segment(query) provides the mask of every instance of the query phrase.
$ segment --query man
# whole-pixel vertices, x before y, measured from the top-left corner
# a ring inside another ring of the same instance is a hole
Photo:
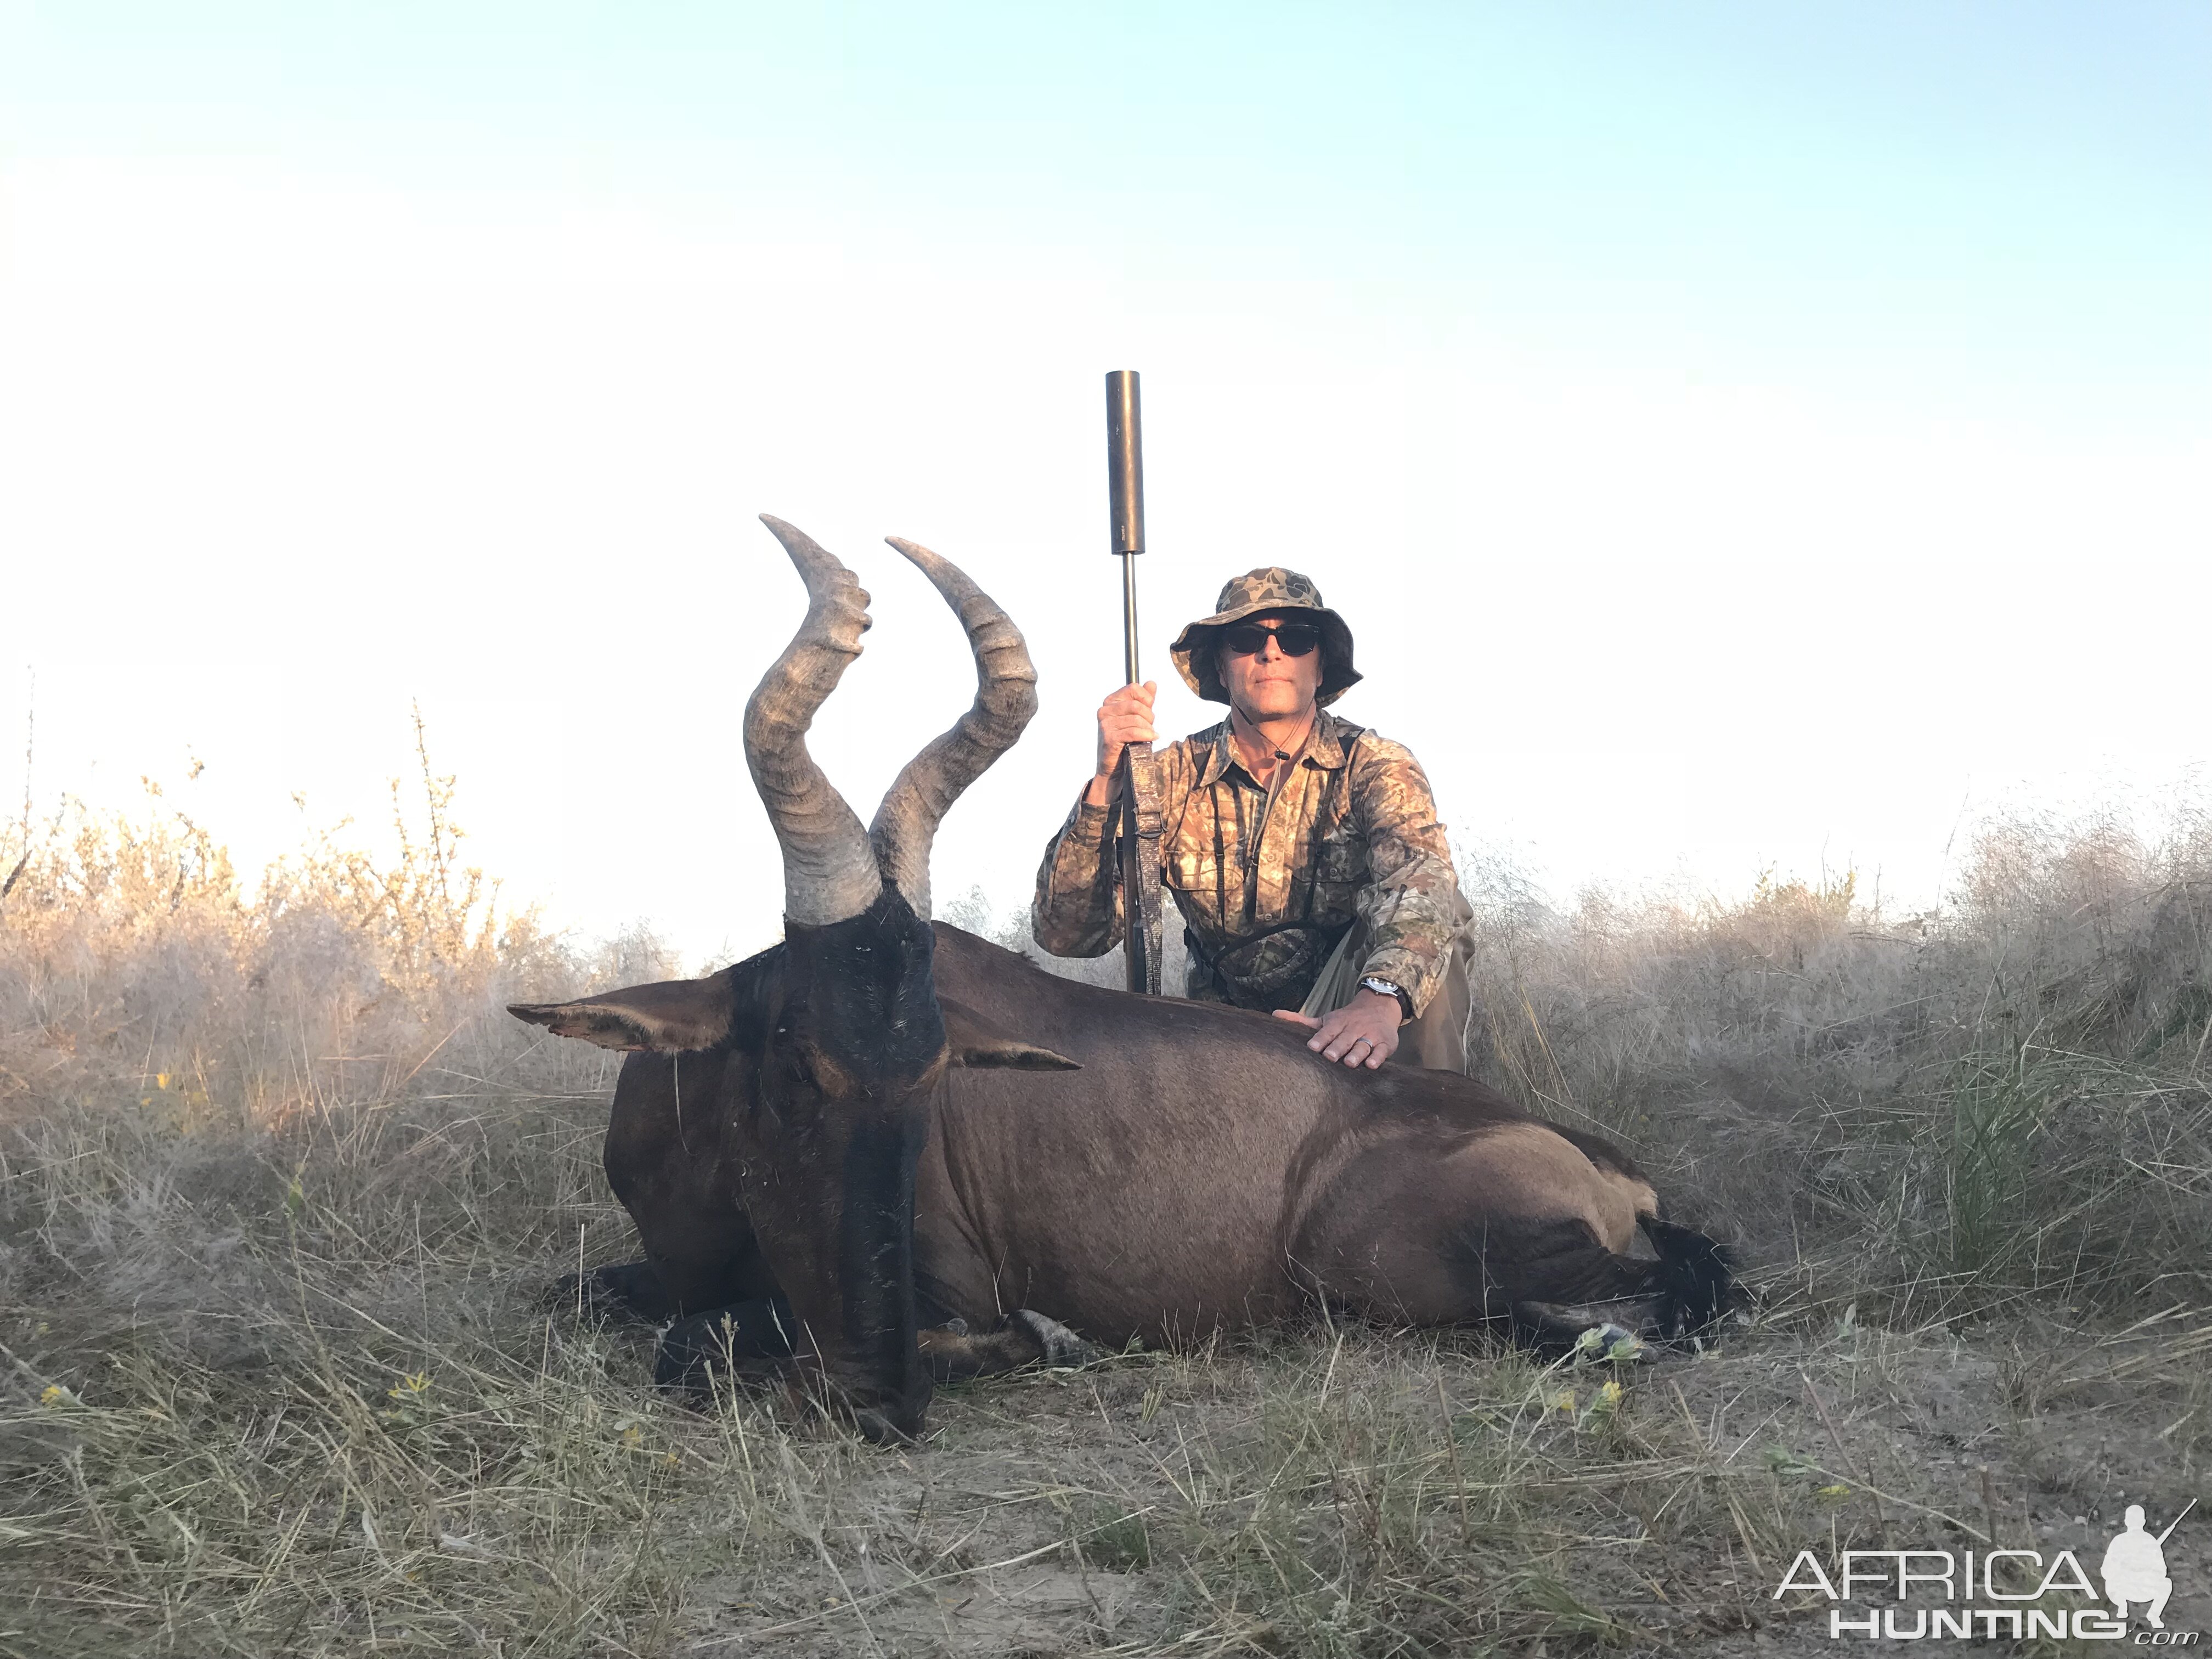
[[[1305,576],[1270,567],[1237,578],[1222,591],[1216,612],[1186,627],[1171,648],[1177,672],[1200,697],[1230,705],[1229,720],[1170,745],[1163,755],[1162,878],[1182,915],[1189,952],[1188,996],[1272,1012],[1312,1029],[1309,1047],[1329,1060],[1376,1068],[1396,1052],[1414,1065],[1457,1071],[1464,1069],[1469,908],[1461,893],[1426,779],[1409,750],[1326,711],[1358,680],[1351,631]],[[1114,691],[1099,708],[1097,771],[1042,860],[1033,915],[1033,936],[1046,951],[1068,957],[1103,955],[1121,938],[1123,915],[1109,812],[1112,780],[1124,745],[1153,741],[1154,683]]]
[[[2102,1561],[2100,1573],[2107,1596],[2120,1620],[2125,1620],[2130,1601],[2148,1603],[2147,1620],[2154,1629],[2164,1629],[2162,1613],[2172,1590],[2162,1553],[2162,1536],[2149,1535],[2145,1529],[2145,1511],[2140,1504],[2130,1504],[2124,1512],[2124,1530],[2111,1540]]]

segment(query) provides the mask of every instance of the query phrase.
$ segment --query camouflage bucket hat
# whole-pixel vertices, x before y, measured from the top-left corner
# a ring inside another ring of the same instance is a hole
[[[1270,611],[1310,611],[1322,635],[1323,675],[1316,702],[1325,707],[1364,678],[1353,665],[1353,641],[1350,630],[1338,613],[1326,607],[1317,587],[1308,577],[1277,566],[1255,569],[1227,583],[1218,597],[1216,613],[1188,624],[1171,646],[1171,658],[1184,681],[1202,699],[1226,703],[1230,699],[1219,677],[1215,650],[1218,630],[1252,615]]]

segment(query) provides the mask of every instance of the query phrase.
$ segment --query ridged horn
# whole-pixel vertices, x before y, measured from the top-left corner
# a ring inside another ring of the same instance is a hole
[[[888,544],[920,568],[956,612],[969,638],[976,665],[979,688],[972,705],[951,728],[924,747],[900,773],[878,807],[869,833],[882,867],[920,917],[930,916],[930,855],[937,828],[958,796],[1014,744],[1036,710],[1036,674],[1021,634],[1000,606],[951,562],[916,543],[892,536]]]
[[[804,581],[810,599],[806,615],[787,648],[763,677],[747,703],[743,730],[748,766],[781,849],[787,921],[815,927],[859,915],[875,901],[883,886],[876,857],[856,816],[815,763],[804,740],[813,717],[860,650],[860,635],[872,624],[866,611],[869,597],[842,562],[796,527],[764,514],[761,520],[784,547]]]

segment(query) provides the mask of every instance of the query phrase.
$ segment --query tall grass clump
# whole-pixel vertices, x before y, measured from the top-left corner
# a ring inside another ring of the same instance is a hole
[[[0,1652],[313,1652],[413,1600],[447,1612],[416,1628],[425,1644],[458,1641],[470,1618],[492,1633],[617,1626],[659,1605],[623,1575],[636,1511],[661,1477],[626,1455],[592,1390],[606,1346],[553,1344],[534,1308],[553,1267],[626,1244],[597,1163],[612,1057],[533,1037],[498,1011],[502,1001],[672,973],[665,951],[641,934],[584,953],[549,935],[460,860],[451,780],[430,769],[408,803],[394,786],[396,854],[378,857],[325,834],[247,883],[216,836],[155,787],[134,813],[100,812],[76,802],[0,848]],[[530,1593],[476,1617],[438,1579],[523,1577]],[[508,1523],[545,1534],[484,1541],[467,1518],[491,1486],[522,1497]],[[589,1480],[543,1478],[574,1459],[596,1460]]]
[[[187,1112],[219,1100],[246,1121],[268,1125],[344,1098],[388,1094],[427,1052],[421,1045],[459,1029],[497,985],[534,983],[573,967],[528,910],[501,912],[495,886],[459,859],[463,834],[452,821],[453,779],[434,775],[422,757],[420,801],[406,811],[393,784],[395,855],[380,860],[327,831],[246,884],[216,837],[151,782],[137,812],[101,812],[72,801],[47,825],[19,827],[0,860],[15,875],[0,907],[0,1114],[129,1091],[167,1093]]]
[[[1885,1285],[1931,1310],[1984,1309],[2024,1296],[2116,1311],[2212,1301],[2212,822],[2198,817],[2154,846],[2112,823],[1995,825],[1982,833],[1943,908],[1900,919],[1864,904],[1850,876],[1819,884],[1764,880],[1743,903],[1624,902],[1598,893],[1565,912],[1544,906],[1506,869],[1468,872],[1481,916],[1477,1067],[1531,1109],[1599,1127],[1643,1149],[1765,1263],[1831,1263],[1838,1297]]]

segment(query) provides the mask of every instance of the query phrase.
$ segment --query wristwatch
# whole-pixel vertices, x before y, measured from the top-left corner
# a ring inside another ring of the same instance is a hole
[[[1394,982],[1378,976],[1369,975],[1359,981],[1359,988],[1393,997],[1400,1004],[1401,1010],[1401,1025],[1411,1021],[1414,1016],[1410,997],[1403,988]]]

